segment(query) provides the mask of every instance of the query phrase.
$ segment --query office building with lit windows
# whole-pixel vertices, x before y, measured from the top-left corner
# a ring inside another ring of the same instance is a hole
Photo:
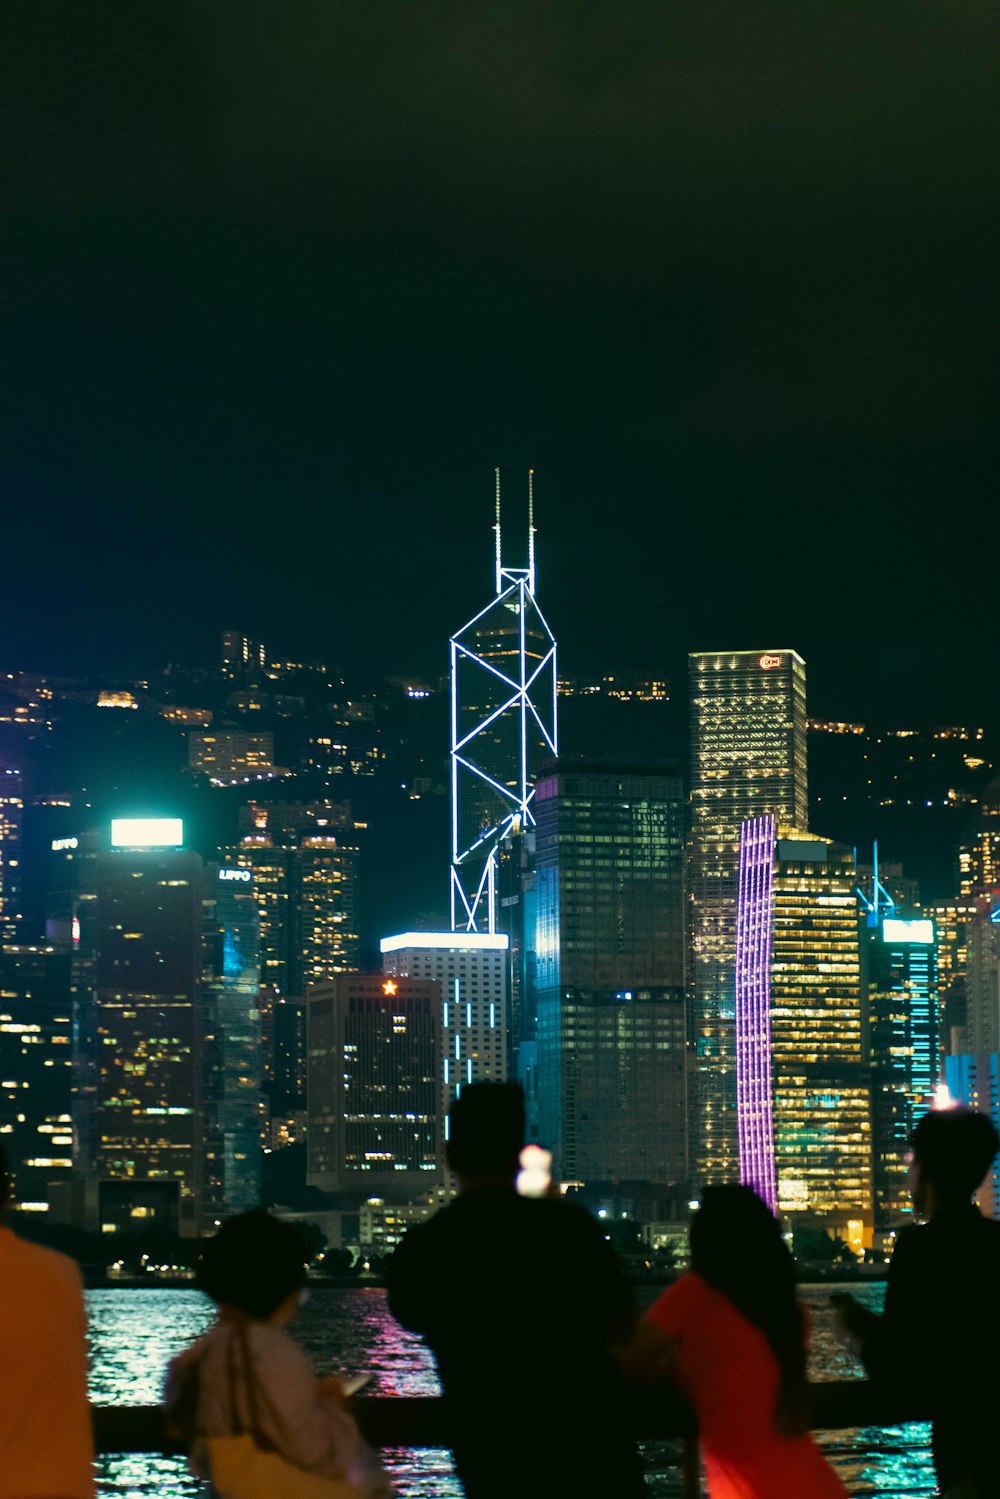
[[[291,835],[289,842],[277,841],[284,835],[268,831],[249,833],[237,846],[221,851],[220,861],[250,873],[259,915],[261,982],[284,996],[303,997],[306,987],[359,967],[358,905],[359,901],[359,850],[352,831],[317,827],[315,831]]]
[[[958,853],[960,895],[967,897],[987,894],[1000,886],[1000,777],[996,777],[987,786],[980,800],[977,824],[971,837],[960,846]]]
[[[463,1085],[474,1082],[507,1080],[507,1037],[509,946],[506,934],[459,932],[409,932],[381,940],[383,971],[387,977],[426,980],[437,984],[441,1027],[440,1094],[438,1116],[446,1139],[448,1111]]]
[[[874,1227],[877,1234],[889,1233],[913,1217],[908,1182],[909,1138],[916,1123],[931,1105],[941,1074],[939,997],[934,923],[929,919],[904,919],[890,913],[862,933],[867,1021],[871,1062]]]
[[[359,850],[348,803],[295,803],[250,807],[251,827],[237,846],[221,851],[220,858],[228,868],[242,871],[249,879],[258,915],[263,1077],[269,1112],[267,1131],[272,1149],[298,1141],[304,1133],[306,1100],[305,995],[307,987],[359,968]]]
[[[0,942],[16,942],[21,911],[21,837],[23,813],[23,799],[20,771],[12,767],[0,767]]]
[[[435,980],[365,974],[344,974],[310,988],[307,995],[308,1102],[307,1180],[323,1191],[405,1199],[433,1188],[441,1167],[439,1117],[440,1093],[440,984]]]
[[[74,1129],[79,1169],[89,1185],[81,1215],[91,1227],[94,1211],[102,1227],[124,1227],[134,1218],[153,1218],[188,1234],[257,1199],[259,1017],[256,984],[256,904],[243,871],[209,866],[184,846],[180,819],[119,819],[112,822],[110,841],[104,828],[59,842],[64,873],[52,900],[51,931],[71,943],[74,1034]]]
[[[255,893],[244,869],[208,866],[205,896],[205,960],[202,1007],[199,1111],[203,1134],[197,1197],[201,1222],[208,1227],[225,1217],[258,1206],[261,1200],[260,1109],[262,1094],[262,1059],[260,1006],[259,921]]]
[[[93,1160],[81,1162],[91,1170],[103,1195],[106,1183],[127,1184],[132,1193],[112,1190],[115,1225],[121,1227],[127,1215],[150,1216],[146,1185],[155,1184],[176,1227],[193,1234],[197,1227],[196,1196],[200,1172],[199,1066],[202,1019],[204,867],[199,855],[184,849],[182,827],[178,820],[121,820],[112,824],[111,847],[96,852],[92,860],[77,854],[90,878],[77,893],[81,956],[94,985],[91,993],[79,995],[87,1017],[79,1030],[89,1043],[87,1058],[93,1091]]]
[[[765,816],[746,820],[741,831],[735,967],[735,1029],[740,1177],[785,1218],[837,1233],[857,1248],[870,1241],[872,1221],[872,1152],[868,1071],[864,1039],[854,851]]]
[[[264,672],[266,662],[266,652],[263,643],[246,636],[239,631],[230,629],[221,632],[220,643],[220,666],[223,675],[234,678],[247,678],[257,681]]]
[[[1000,1052],[1000,889],[988,895],[980,895],[974,899],[975,914],[966,929],[967,954],[965,1023],[958,1035],[959,1051],[976,1054]]]
[[[965,1025],[968,969],[968,931],[976,915],[976,904],[972,897],[960,897],[954,900],[938,902],[932,909],[935,931],[942,1030],[946,1051],[959,1052],[963,1050],[962,1030]]]
[[[991,1053],[963,1053],[947,1056],[944,1060],[944,1078],[949,1094],[954,1102],[964,1107],[987,1115],[1000,1133],[1000,1054]],[[975,1200],[984,1216],[1000,1221],[1000,1157],[994,1159],[989,1172],[975,1195]]]
[[[304,998],[283,996],[268,988],[262,988],[260,995],[263,1088],[265,1094],[267,1119],[266,1136],[271,1150],[300,1142],[305,1139],[307,1071],[306,1042],[306,1002]]]
[[[212,785],[229,785],[273,776],[276,769],[274,757],[274,738],[271,732],[253,732],[231,729],[194,730],[188,734],[188,767],[193,773],[206,778]]]
[[[686,1180],[686,1126],[683,901],[682,894],[685,812],[682,784],[673,766],[659,762],[646,765],[583,760],[564,761],[538,779],[535,798],[534,919],[529,968],[534,972],[533,1008],[536,1019],[536,1072],[525,1079],[537,1108],[537,1142],[552,1150],[558,1176],[593,1183],[627,1180],[668,1183]]]
[[[68,946],[4,944],[0,949],[0,1134],[9,1165],[15,1209],[34,1214],[47,1214],[53,1189],[68,1180],[73,1164],[72,1101],[72,1012],[70,988],[71,953]]]
[[[735,1179],[738,1163],[735,1050],[735,979],[736,923],[741,826],[745,819],[770,815],[786,826],[803,829],[807,826],[806,709],[806,665],[794,650],[694,653],[689,658],[691,777],[688,863],[689,941],[688,995],[689,1085],[693,1176],[701,1184]]]

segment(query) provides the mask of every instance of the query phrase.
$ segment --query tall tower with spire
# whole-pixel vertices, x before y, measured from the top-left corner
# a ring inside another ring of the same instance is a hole
[[[557,755],[557,687],[556,642],[536,600],[533,470],[529,471],[527,566],[505,567],[502,548],[500,472],[497,468],[495,503],[495,597],[453,636],[450,644],[451,724],[451,918],[453,931],[494,933],[496,929],[496,873],[500,846],[506,837],[534,827],[534,784],[540,764]]]

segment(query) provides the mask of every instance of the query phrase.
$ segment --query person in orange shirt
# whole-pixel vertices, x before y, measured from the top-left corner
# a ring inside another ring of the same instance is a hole
[[[749,1187],[730,1185],[707,1188],[690,1228],[691,1271],[664,1292],[642,1320],[634,1342],[621,1358],[626,1374],[642,1382],[670,1375],[694,1410],[711,1499],[843,1499],[848,1492],[809,1435],[805,1313],[795,1297],[795,1265],[774,1215]]]
[[[0,1499],[94,1499],[93,1443],[86,1385],[86,1329],[81,1277],[77,1266],[63,1255],[21,1240],[2,1219],[10,1197],[6,1159],[0,1146]]]

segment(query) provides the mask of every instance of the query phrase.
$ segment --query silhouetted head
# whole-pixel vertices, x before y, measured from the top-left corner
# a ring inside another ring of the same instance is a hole
[[[1000,1147],[1000,1137],[988,1116],[960,1107],[928,1111],[918,1123],[910,1137],[913,1156],[913,1199],[918,1212],[930,1214],[942,1206],[952,1206],[968,1200],[984,1178]]]
[[[301,1235],[293,1225],[281,1221],[262,1211],[255,1211],[229,1218],[204,1248],[199,1259],[197,1282],[217,1303],[237,1308],[256,1320],[266,1319],[290,1296],[301,1289],[305,1281],[309,1252]]]
[[[0,1144],[0,1215],[1,1217],[9,1201],[10,1193],[10,1183],[6,1153],[1,1142]]]
[[[690,1234],[691,1269],[728,1298],[739,1312],[762,1331],[779,1365],[779,1387],[774,1419],[778,1431],[791,1434],[808,1428],[808,1392],[806,1383],[804,1327],[795,1292],[796,1275],[794,1260],[782,1236],[779,1222],[751,1188],[732,1184],[705,1188],[700,1208],[691,1221]]]
[[[780,1225],[761,1198],[750,1187],[728,1184],[706,1187],[699,1209],[692,1220],[690,1228],[691,1268],[711,1283],[725,1289],[723,1282],[731,1278],[737,1266],[747,1260],[773,1260],[789,1269],[794,1283],[794,1266],[781,1234]]]
[[[514,1183],[525,1132],[524,1094],[516,1083],[476,1083],[464,1086],[449,1111],[448,1163],[453,1172],[465,1180],[486,1179]]]

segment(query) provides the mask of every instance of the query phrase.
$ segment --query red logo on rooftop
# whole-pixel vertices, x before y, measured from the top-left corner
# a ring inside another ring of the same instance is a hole
[[[759,659],[759,666],[763,669],[772,669],[781,666],[781,657],[776,655],[762,655]]]

